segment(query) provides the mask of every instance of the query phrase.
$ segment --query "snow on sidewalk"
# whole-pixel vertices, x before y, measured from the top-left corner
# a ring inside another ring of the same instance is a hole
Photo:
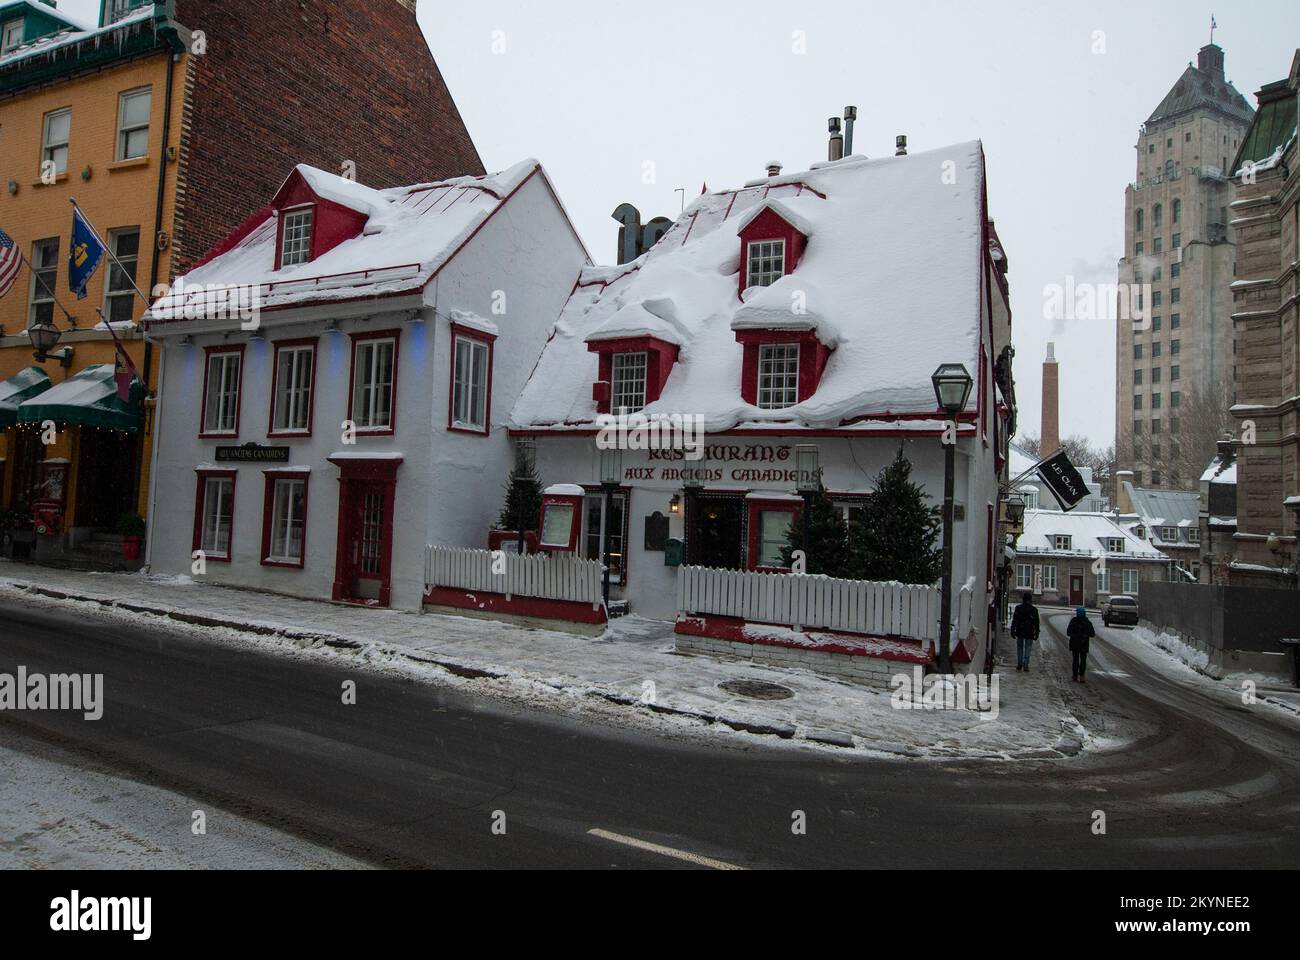
[[[881,756],[1037,759],[1072,755],[1087,745],[1087,738],[1063,704],[1059,690],[1034,675],[1001,672],[997,716],[969,711],[914,711],[893,709],[890,694],[797,670],[675,654],[672,624],[633,617],[616,620],[600,638],[461,617],[358,608],[217,586],[181,577],[87,573],[0,563],[0,595],[22,595],[27,602],[72,605],[86,614],[121,618],[164,617],[168,627],[208,636],[214,642],[245,643],[291,655],[343,658],[436,683],[465,686],[500,699],[687,736],[762,736],[761,742],[858,748]],[[758,701],[727,693],[718,684],[736,680],[762,681],[787,687],[795,695],[788,700]]]

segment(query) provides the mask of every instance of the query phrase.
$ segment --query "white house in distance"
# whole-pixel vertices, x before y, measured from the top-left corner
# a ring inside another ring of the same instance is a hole
[[[855,155],[794,174],[773,174],[738,189],[707,193],[691,204],[657,244],[634,263],[585,270],[510,418],[514,436],[533,442],[543,482],[580,486],[586,493],[578,550],[598,558],[603,521],[614,535],[615,589],[638,615],[670,619],[677,613],[677,559],[663,541],[682,541],[687,565],[745,570],[779,570],[786,532],[801,514],[795,481],[795,447],[816,444],[826,487],[846,512],[870,493],[875,476],[902,448],[936,505],[943,497],[945,416],[937,407],[931,376],[942,363],[963,363],[976,382],[967,409],[960,415],[956,463],[955,586],[979,612],[974,640],[964,638],[967,656],[981,664],[994,571],[999,482],[1006,460],[1008,403],[995,384],[995,364],[1011,337],[1005,258],[988,215],[983,148],[973,141],[922,154],[873,160]],[[611,516],[605,518],[596,441],[598,414],[617,410],[702,417],[707,433],[704,461],[693,464],[670,451],[627,450]],[[688,496],[682,467],[703,471],[703,487]]]
[[[1164,580],[1168,561],[1165,555],[1118,521],[1114,514],[1079,511],[1068,513],[1058,510],[1037,509],[1026,511],[1024,530],[1017,542],[1013,598],[1027,592],[1044,604],[1096,608],[1115,595],[1140,596],[1141,583]]]
[[[426,543],[481,545],[496,515],[513,454],[503,422],[533,368],[552,325],[589,258],[540,164],[530,159],[496,175],[378,191],[306,166],[296,168],[270,202],[172,288],[145,318],[149,334],[164,347],[149,519],[151,570],[185,574],[201,550],[208,580],[309,597],[419,610],[423,598]],[[261,301],[257,329],[198,307],[212,288],[203,285],[231,285]]]

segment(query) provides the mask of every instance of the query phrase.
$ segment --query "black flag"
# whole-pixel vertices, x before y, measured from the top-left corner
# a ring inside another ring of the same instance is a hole
[[[1065,450],[1061,450],[1050,458],[1042,462],[1037,468],[1041,477],[1061,504],[1066,513],[1071,511],[1090,495],[1082,476],[1070,461]]]

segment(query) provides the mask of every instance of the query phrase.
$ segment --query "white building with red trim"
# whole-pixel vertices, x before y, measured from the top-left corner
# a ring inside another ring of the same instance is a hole
[[[149,335],[163,346],[149,517],[150,569],[162,573],[189,574],[197,560],[207,579],[303,596],[419,610],[423,601],[425,544],[482,544],[498,510],[513,454],[504,424],[581,269],[591,261],[540,164],[529,159],[499,174],[379,191],[304,165],[295,169],[274,197],[157,302],[145,319]]]
[[[612,531],[615,589],[638,615],[670,619],[677,613],[677,573],[660,535],[668,518],[670,539],[682,540],[687,565],[746,570],[779,569],[786,532],[799,516],[794,457],[798,445],[816,444],[826,487],[847,513],[869,493],[878,471],[903,447],[918,481],[942,503],[945,416],[938,408],[930,377],[942,363],[963,363],[976,381],[967,409],[957,418],[955,584],[976,611],[986,611],[995,579],[997,509],[1007,450],[1010,400],[997,387],[994,367],[1012,338],[1005,258],[988,214],[982,146],[969,142],[927,153],[876,160],[854,157],[700,196],[647,254],[629,264],[584,270],[510,418],[514,436],[534,442],[539,473],[546,484],[579,484],[586,492],[579,550],[599,558],[602,527]],[[624,451],[622,483],[607,517],[599,485],[598,416],[617,410],[701,418],[707,433],[705,460],[694,465],[672,450]],[[986,618],[980,613],[974,635],[961,638],[967,659],[981,658]],[[704,487],[687,495],[682,467],[703,469]]]

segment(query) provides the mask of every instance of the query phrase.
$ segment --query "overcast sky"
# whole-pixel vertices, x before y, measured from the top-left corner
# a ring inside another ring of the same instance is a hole
[[[782,160],[790,173],[826,156],[826,119],[850,103],[860,107],[854,151],[876,157],[892,154],[895,134],[907,133],[913,152],[981,138],[987,155],[990,209],[1009,255],[1022,432],[1039,432],[1041,363],[1047,341],[1055,338],[1062,365],[1062,429],[1109,445],[1114,435],[1114,323],[1075,320],[1059,326],[1043,319],[1044,287],[1073,275],[1078,282],[1114,283],[1123,240],[1123,192],[1135,175],[1136,131],[1208,39],[1211,11],[1217,18],[1229,78],[1252,103],[1260,85],[1285,76],[1300,38],[1300,5],[1296,0],[1065,2],[983,0],[886,2],[731,0],[419,0],[419,20],[488,169],[499,169],[530,155],[543,161],[597,262],[614,262],[617,227],[609,215],[621,201],[636,204],[645,219],[681,211],[680,186],[691,199],[702,187],[733,187],[763,174],[767,160]],[[93,20],[97,0],[63,0],[60,8]],[[654,164],[655,183],[643,183],[647,161]],[[1093,53],[1098,31],[1104,32],[1104,53]],[[796,53],[798,31],[807,52]]]

